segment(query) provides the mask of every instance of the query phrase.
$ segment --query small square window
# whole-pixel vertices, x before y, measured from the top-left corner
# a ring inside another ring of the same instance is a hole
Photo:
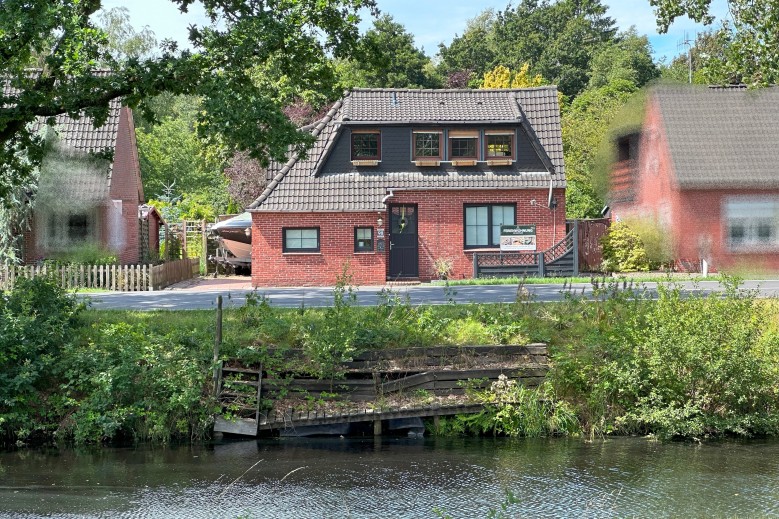
[[[352,149],[351,156],[352,160],[380,160],[380,132],[376,131],[368,132],[352,132]]]
[[[320,252],[320,232],[319,228],[283,228],[283,252]]]
[[[414,132],[414,159],[436,159],[441,157],[441,151],[440,132]]]
[[[487,159],[499,158],[497,159],[506,158],[513,158],[513,135],[486,135],[486,155]]]
[[[373,227],[355,227],[354,244],[354,252],[371,252],[374,250],[373,235]]]
[[[477,158],[477,143],[478,139],[475,137],[456,137],[450,139],[450,156],[453,158]]]

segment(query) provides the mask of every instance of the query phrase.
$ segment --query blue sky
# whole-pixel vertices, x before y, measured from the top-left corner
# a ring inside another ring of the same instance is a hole
[[[435,56],[440,42],[448,44],[456,34],[462,34],[468,20],[478,15],[486,8],[505,9],[509,0],[377,0],[380,10],[391,15],[414,35],[416,45],[423,48],[428,55]],[[609,16],[615,19],[620,30],[635,26],[639,34],[647,34],[654,49],[654,56],[657,61],[664,56],[670,58],[684,51],[678,46],[686,34],[692,39],[703,27],[686,18],[677,20],[666,35],[657,35],[654,15],[648,0],[603,0],[604,5],[609,5]],[[146,25],[155,33],[158,39],[171,38],[186,45],[187,27],[192,23],[200,25],[208,22],[201,9],[195,8],[185,15],[180,14],[173,3],[163,0],[102,0],[105,9],[124,5],[129,9],[132,23],[137,30]],[[726,0],[713,0],[713,13],[719,18],[727,14]],[[361,27],[363,32],[372,26],[367,12]]]

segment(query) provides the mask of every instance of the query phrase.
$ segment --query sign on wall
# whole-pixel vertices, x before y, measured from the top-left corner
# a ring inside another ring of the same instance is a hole
[[[500,251],[536,251],[536,225],[501,225]]]

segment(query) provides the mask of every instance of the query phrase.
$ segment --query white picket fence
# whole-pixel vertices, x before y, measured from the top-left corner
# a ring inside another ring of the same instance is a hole
[[[170,261],[160,265],[68,265],[55,267],[44,265],[37,266],[27,265],[7,265],[0,267],[0,290],[12,290],[17,279],[46,276],[58,281],[61,287],[67,289],[85,288],[90,289],[101,289],[113,291],[144,291],[159,290],[178,282],[193,278],[199,273],[199,258]]]

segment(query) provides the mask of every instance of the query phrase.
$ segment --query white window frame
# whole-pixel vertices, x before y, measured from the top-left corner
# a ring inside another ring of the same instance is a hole
[[[779,198],[773,197],[749,196],[741,197],[728,197],[723,201],[722,214],[724,240],[728,249],[734,252],[748,252],[764,250],[779,250]],[[736,241],[733,237],[734,228],[740,228],[743,234],[741,238]]]

